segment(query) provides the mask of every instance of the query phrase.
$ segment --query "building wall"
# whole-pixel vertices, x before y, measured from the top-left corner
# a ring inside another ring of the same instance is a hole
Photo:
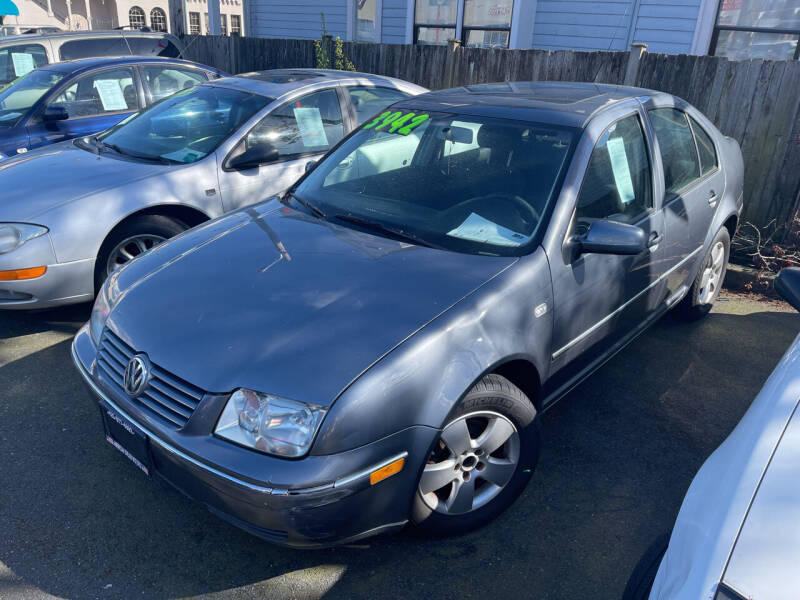
[[[347,0],[250,0],[250,25],[253,34],[260,37],[279,38],[320,39],[321,31],[321,12],[324,16],[326,29],[329,34],[347,39]]]
[[[404,44],[407,40],[407,16],[409,5],[408,0],[383,0],[382,7],[381,41],[384,43],[391,43]]]
[[[571,0],[538,0],[531,47],[548,49],[599,50],[625,50],[634,42],[646,43],[650,52],[679,53],[690,53],[702,0],[618,0],[600,1]]]
[[[245,35],[244,29],[243,0],[219,0],[220,14],[226,16],[228,36],[230,35],[231,19],[231,15],[240,15],[240,24],[242,31],[241,35]],[[186,32],[189,33],[189,12],[197,12],[200,16],[200,20],[201,34],[205,34],[205,19],[204,15],[208,12],[208,5],[207,0],[185,0],[186,28]]]

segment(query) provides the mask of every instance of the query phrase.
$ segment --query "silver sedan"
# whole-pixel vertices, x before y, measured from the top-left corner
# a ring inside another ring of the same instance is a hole
[[[312,70],[273,70],[224,78],[183,91],[131,117],[106,132],[49,147],[6,160],[0,167],[0,188],[4,199],[0,207],[0,309],[31,309],[92,300],[101,282],[118,266],[188,228],[229,211],[263,200],[288,188],[303,173],[307,164],[320,156],[360,124],[397,100],[424,92],[424,88],[393,78],[347,72]]]

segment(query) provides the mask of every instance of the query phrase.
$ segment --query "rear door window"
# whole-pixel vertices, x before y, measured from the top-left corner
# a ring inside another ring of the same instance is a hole
[[[711,137],[701,125],[694,119],[690,117],[692,128],[695,135],[700,161],[702,175],[705,175],[717,168],[717,157],[715,148]]]
[[[132,67],[109,69],[82,76],[78,80],[71,84],[49,103],[49,106],[61,106],[65,108],[70,118],[77,118],[94,116],[119,112],[126,112],[138,110],[139,106]]]
[[[16,79],[41,66],[48,64],[47,54],[43,45],[27,43],[11,46],[6,46],[0,49],[0,86]]]
[[[680,110],[672,108],[660,108],[649,111],[650,118],[657,137],[663,163],[665,182],[665,188],[667,195],[676,194],[684,188],[700,177],[700,165],[693,135],[685,113]]]
[[[409,97],[409,94],[399,90],[385,87],[367,86],[350,86],[347,87],[356,116],[358,125],[363,124],[368,119],[383,111],[386,107],[396,102]]]
[[[205,72],[194,69],[180,68],[173,66],[150,65],[142,67],[142,72],[150,93],[151,100],[155,102],[176,92],[184,89],[188,89],[208,80],[208,76]]]

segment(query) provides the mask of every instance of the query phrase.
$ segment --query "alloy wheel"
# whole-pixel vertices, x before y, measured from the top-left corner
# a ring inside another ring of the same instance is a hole
[[[710,261],[704,270],[702,275],[698,300],[700,304],[709,304],[713,302],[720,287],[725,260],[725,247],[722,241],[718,241],[712,248],[710,254]]]
[[[499,494],[509,482],[516,471],[520,456],[520,439],[516,428],[510,420],[496,412],[482,411],[468,414],[454,420],[443,428],[439,441],[423,471],[419,485],[420,495],[427,506],[437,512],[451,515],[468,513],[485,505]]]
[[[107,275],[109,275],[118,267],[148,251],[166,240],[164,237],[152,234],[139,234],[128,238],[119,243],[110,253],[107,263]]]

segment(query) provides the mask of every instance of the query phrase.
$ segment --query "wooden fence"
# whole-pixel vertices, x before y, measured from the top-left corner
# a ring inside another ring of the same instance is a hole
[[[497,50],[456,47],[344,43],[344,53],[360,71],[398,77],[432,89],[489,82],[537,80],[586,81],[616,84],[630,83],[642,87],[669,92],[685,99],[702,111],[726,134],[736,139],[742,147],[745,163],[745,220],[763,227],[773,222],[782,228],[799,208],[800,193],[800,61],[731,61],[721,57],[651,54],[644,52],[589,52],[526,50]],[[277,68],[315,67],[314,41],[308,40],[189,36],[184,57],[234,73]]]

